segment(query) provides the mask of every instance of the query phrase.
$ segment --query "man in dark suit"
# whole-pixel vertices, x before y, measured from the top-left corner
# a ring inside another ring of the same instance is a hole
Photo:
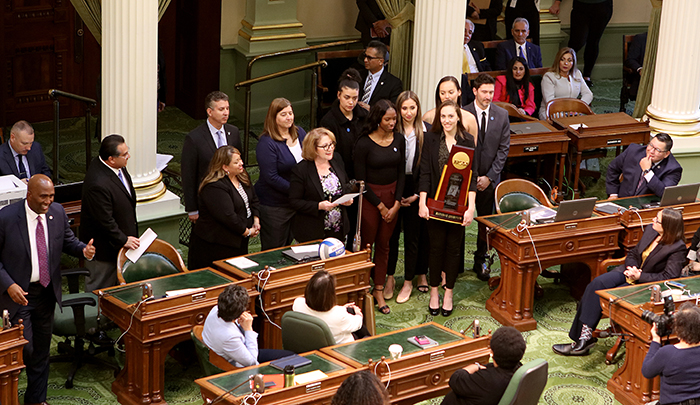
[[[624,62],[624,65],[628,68],[632,70],[632,73],[628,74],[628,80],[630,81],[631,85],[630,93],[631,99],[636,99],[638,91],[644,59],[647,39],[647,33],[643,33],[634,36],[633,40],[629,46],[628,51],[627,58]]]
[[[479,41],[472,39],[472,36],[474,32],[474,23],[466,18],[465,22],[464,41],[463,40],[464,48],[462,70],[462,74],[474,73],[491,70],[490,65],[486,58],[485,51],[483,44]]]
[[[23,403],[29,405],[46,403],[47,387],[49,371],[49,357],[55,302],[62,303],[60,261],[62,252],[91,260],[96,252],[91,240],[87,246],[75,237],[68,224],[68,219],[62,206],[54,201],[54,185],[46,175],[36,174],[28,181],[26,200],[9,205],[0,211],[0,307],[9,310],[12,325],[23,319],[24,337],[28,342],[22,350],[27,374],[27,387]]]
[[[513,38],[498,44],[496,54],[495,70],[505,70],[509,61],[516,56],[522,56],[526,61],[530,69],[542,67],[542,60],[540,47],[527,41],[529,33],[529,24],[527,20],[523,18],[516,18],[512,26],[512,31]]]
[[[355,0],[359,11],[355,27],[361,34],[361,42],[366,47],[372,39],[375,38],[389,46],[390,38],[390,31],[392,27],[382,12],[375,0]]]
[[[244,153],[238,128],[227,123],[229,116],[229,97],[224,93],[217,90],[208,94],[204,101],[208,117],[205,123],[198,126],[186,136],[183,146],[181,161],[181,173],[185,202],[185,208],[191,221],[195,222],[198,218],[198,191],[200,184],[207,172],[209,164],[216,150],[221,146],[228,145],[235,147],[242,154]]]
[[[136,218],[136,193],[126,166],[129,156],[129,148],[122,136],[112,134],[102,140],[98,156],[91,162],[85,177],[83,186],[80,234],[82,240],[93,239],[97,250],[96,259],[85,264],[91,274],[86,280],[86,287],[88,291],[112,286],[117,284],[116,270],[118,253],[121,248],[135,249],[139,247],[138,230]]]
[[[530,30],[529,36],[534,44],[539,45],[540,31],[540,19],[538,6],[539,0],[509,0],[505,2],[505,27],[512,26],[516,18],[521,17],[532,23]],[[514,38],[512,32],[506,32],[506,39]]]
[[[382,99],[388,99],[394,104],[398,96],[403,90],[403,88],[401,80],[389,73],[386,65],[389,59],[389,53],[386,45],[378,41],[371,41],[365,50],[364,55],[364,65],[366,70],[363,74],[363,81],[360,87],[359,104],[367,110],[378,101]]]
[[[474,174],[477,178],[476,208],[478,216],[489,215],[493,213],[495,199],[494,194],[495,186],[500,180],[500,175],[505,163],[509,151],[510,139],[510,127],[508,113],[502,108],[491,103],[494,95],[495,81],[492,77],[486,74],[480,74],[474,81],[473,92],[476,100],[464,108],[475,116],[479,127],[473,170]],[[485,227],[479,224],[477,248],[474,254],[474,270],[480,280],[488,280],[490,271],[486,263],[487,248]]]
[[[26,121],[20,120],[12,126],[9,142],[0,145],[0,175],[14,175],[26,182],[33,174],[43,174],[51,178],[51,171],[46,163],[41,146],[38,142],[34,143],[35,134],[32,125]]]
[[[663,195],[665,187],[677,185],[681,179],[682,168],[671,153],[673,142],[672,138],[666,133],[660,133],[651,139],[646,147],[636,144],[629,145],[626,149],[609,164],[606,176],[606,191],[611,199],[652,193],[660,197]],[[622,174],[623,180],[619,181]]]

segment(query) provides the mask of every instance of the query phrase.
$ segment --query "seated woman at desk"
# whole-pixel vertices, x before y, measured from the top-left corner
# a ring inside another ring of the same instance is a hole
[[[659,375],[661,376],[660,393],[660,404],[700,404],[700,381],[697,377],[700,372],[700,309],[692,302],[685,302],[675,314],[673,324],[673,333],[679,337],[680,342],[672,345],[668,344],[661,348],[661,339],[657,333],[657,327],[656,322],[651,329],[652,341],[642,366],[642,373],[645,378],[651,379]]]
[[[624,264],[609,272],[599,276],[589,283],[585,290],[569,333],[569,337],[575,342],[571,343],[553,345],[553,351],[558,354],[567,356],[571,355],[578,356],[587,355],[590,348],[598,341],[592,335],[602,315],[599,297],[595,291],[639,283],[645,283],[665,280],[679,277],[685,260],[686,252],[683,218],[680,211],[666,207],[656,215],[651,225],[647,226],[638,244],[628,252]]]
[[[316,317],[324,321],[328,326],[337,344],[346,343],[370,335],[363,323],[363,315],[361,309],[352,303],[348,303],[343,306],[336,305],[336,277],[323,269],[314,274],[307,284],[303,297],[297,297],[293,304],[292,310]]]
[[[292,170],[289,194],[289,204],[296,212],[292,220],[292,233],[298,243],[330,237],[336,238],[344,242],[349,228],[349,221],[344,208],[352,204],[353,200],[348,201],[342,205],[332,202],[343,195],[348,186],[348,180],[341,156],[334,154],[336,145],[336,136],[326,128],[316,128],[308,133],[303,142],[302,154],[303,160],[296,165]]]
[[[532,116],[536,108],[534,93],[534,87],[530,81],[530,75],[527,63],[522,57],[515,57],[509,61],[507,65],[506,74],[496,77],[496,81],[493,101],[512,103],[522,115],[527,115]]]
[[[549,72],[545,73],[542,79],[541,85],[543,97],[539,113],[539,117],[542,121],[547,119],[547,104],[554,99],[563,98],[580,98],[584,102],[589,105],[593,99],[593,95],[583,79],[581,72],[577,69],[576,53],[572,48],[563,47],[556,55],[552,66]]]
[[[215,153],[210,163],[208,172],[200,186],[199,193],[199,219],[195,224],[191,235],[188,266],[191,270],[211,266],[213,261],[247,254],[249,239],[260,232],[259,209],[258,200],[249,176],[244,167],[240,152],[232,146],[222,146]]]
[[[257,334],[252,328],[253,316],[247,311],[249,298],[248,292],[244,287],[232,284],[226,287],[218,298],[217,306],[213,307],[206,319],[203,328],[202,335],[204,343],[213,351],[224,358],[236,367],[245,367],[277,359],[295,354],[291,351],[270,349],[258,349]]]

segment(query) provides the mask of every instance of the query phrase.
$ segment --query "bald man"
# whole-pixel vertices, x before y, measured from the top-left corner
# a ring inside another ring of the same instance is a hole
[[[46,175],[36,174],[29,179],[26,199],[12,204],[0,210],[0,304],[0,308],[8,309],[12,325],[23,319],[24,336],[28,343],[24,346],[23,354],[27,375],[27,387],[24,400],[25,405],[45,404],[49,371],[49,349],[51,341],[55,303],[62,304],[60,260],[62,252],[91,260],[96,252],[91,240],[87,245],[79,241],[70,229],[67,216],[62,206],[54,201],[54,185]]]

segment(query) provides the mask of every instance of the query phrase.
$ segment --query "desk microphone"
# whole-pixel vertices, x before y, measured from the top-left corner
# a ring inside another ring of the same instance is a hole
[[[253,380],[252,391],[253,394],[261,394],[265,392],[265,387],[264,378],[262,374],[254,374],[256,375],[251,375],[241,383],[222,394],[212,400],[207,399],[206,403],[209,405],[213,405],[222,400],[225,396],[229,394],[236,389],[249,382]]]
[[[653,285],[651,286],[640,289],[628,294],[618,297],[614,299],[610,298],[609,301],[610,305],[612,305],[623,299],[639,294],[645,291],[649,291],[652,290],[652,298],[653,296],[653,291],[655,286],[659,291],[661,286],[657,285]]]

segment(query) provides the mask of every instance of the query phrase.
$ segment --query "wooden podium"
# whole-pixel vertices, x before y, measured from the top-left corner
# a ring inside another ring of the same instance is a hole
[[[15,405],[19,405],[18,392],[18,381],[21,370],[25,367],[23,361],[23,346],[29,342],[23,336],[23,326],[20,319],[20,324],[14,326],[8,329],[0,331],[0,369],[0,404]]]

